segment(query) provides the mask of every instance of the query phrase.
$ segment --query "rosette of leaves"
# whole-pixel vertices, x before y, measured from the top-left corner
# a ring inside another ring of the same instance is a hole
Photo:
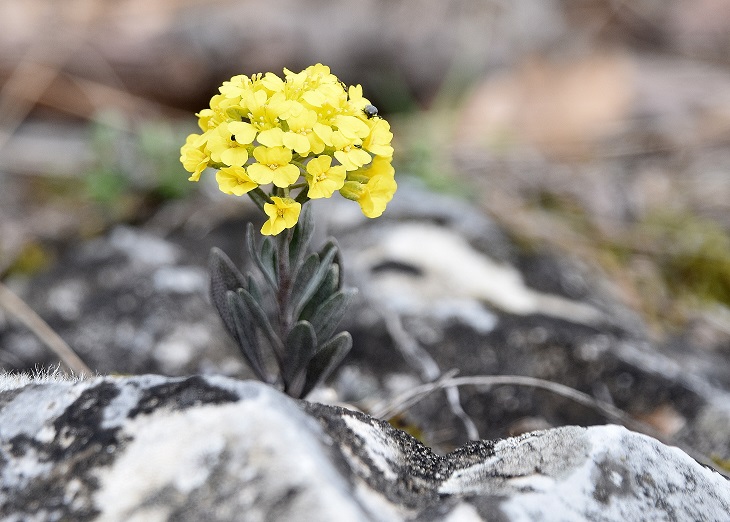
[[[239,271],[229,257],[218,248],[213,248],[210,257],[211,297],[225,326],[237,343],[248,365],[261,381],[274,385],[294,398],[303,398],[331,374],[352,346],[352,338],[347,331],[337,332],[337,327],[357,290],[343,287],[341,256],[336,242],[331,238],[318,252],[309,252],[315,223],[308,205],[304,205],[301,218],[295,227],[278,236],[266,237],[256,246],[253,226],[249,224],[246,237],[247,250],[260,276]]]

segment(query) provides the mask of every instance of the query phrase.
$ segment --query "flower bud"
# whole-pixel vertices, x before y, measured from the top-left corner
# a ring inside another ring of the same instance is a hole
[[[353,201],[358,201],[360,197],[364,194],[365,190],[364,185],[356,181],[346,181],[343,186],[339,191],[342,196]]]

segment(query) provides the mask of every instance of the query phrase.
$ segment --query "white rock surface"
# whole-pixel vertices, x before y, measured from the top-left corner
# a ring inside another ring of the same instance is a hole
[[[36,382],[4,376],[0,385],[0,517],[1,521],[54,520],[146,521],[184,520],[355,520],[450,520],[567,521],[684,520],[725,521],[730,511],[730,482],[678,450],[618,426],[567,427],[541,431],[506,440],[473,442],[445,456],[437,455],[410,436],[364,414],[336,407],[292,400],[262,384],[217,377],[169,378],[151,375],[125,378],[101,378],[77,382]]]

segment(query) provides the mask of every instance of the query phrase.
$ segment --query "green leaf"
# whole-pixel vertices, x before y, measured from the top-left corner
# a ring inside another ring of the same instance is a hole
[[[299,321],[292,328],[287,336],[286,347],[286,351],[283,368],[281,373],[285,384],[285,392],[292,397],[300,398],[306,379],[308,365],[314,355],[317,343],[314,329],[310,323],[306,321]]]
[[[304,397],[321,382],[325,380],[342,361],[352,346],[352,338],[348,332],[341,332],[322,346],[312,359],[308,366],[306,380],[301,396]]]
[[[272,288],[277,289],[276,264],[276,256],[271,242],[268,237],[262,242],[261,251],[260,253],[257,251],[254,238],[254,230],[253,226],[250,222],[247,226],[246,237],[246,241],[247,251]]]
[[[321,341],[326,341],[332,336],[347,310],[350,303],[358,291],[353,288],[341,290],[332,295],[318,308],[311,318],[311,322],[315,330],[316,337]]]
[[[237,333],[226,295],[228,291],[234,291],[239,288],[246,286],[245,278],[226,254],[215,246],[211,250],[209,258],[209,271],[211,279],[210,290],[211,299],[215,306],[224,324],[233,337],[237,340]]]
[[[227,291],[226,298],[229,307],[232,313],[232,318],[239,348],[245,359],[258,378],[265,382],[270,383],[273,381],[265,368],[264,360],[256,331],[256,326],[243,299],[235,291]]]
[[[298,222],[294,229],[290,246],[289,256],[290,260],[290,265],[295,273],[306,256],[309,245],[314,233],[314,220],[310,205],[304,205]]]
[[[282,341],[274,330],[265,312],[257,300],[246,289],[242,288],[236,292],[242,299],[251,315],[252,321],[264,334],[278,359],[280,369],[282,365],[284,357],[284,349]]]
[[[311,263],[308,261],[313,258],[316,260],[320,257],[316,254],[313,254],[307,258],[301,272],[297,276],[292,291],[291,300],[293,317],[299,317],[303,309],[322,283],[337,252],[336,248],[328,251],[321,262]],[[310,269],[314,267],[313,271]]]

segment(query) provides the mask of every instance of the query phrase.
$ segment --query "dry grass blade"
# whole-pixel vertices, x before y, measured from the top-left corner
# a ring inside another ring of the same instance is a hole
[[[559,383],[526,376],[508,375],[452,377],[448,374],[444,377],[432,383],[416,387],[396,397],[387,404],[372,412],[373,416],[380,418],[390,417],[407,409],[434,391],[447,388],[468,385],[482,386],[511,385],[525,386],[547,390],[599,411],[609,419],[636,429],[629,424],[633,424],[638,428],[640,423],[634,420],[621,410],[610,404],[596,399],[584,393]]]
[[[434,382],[418,386],[399,395],[384,404],[377,406],[370,411],[371,416],[385,420],[405,411],[428,395],[439,390],[468,385],[488,387],[502,385],[524,386],[542,389],[561,396],[600,412],[607,419],[622,425],[629,429],[652,437],[668,445],[677,446],[700,463],[717,471],[727,477],[727,472],[721,469],[709,459],[691,448],[661,434],[652,427],[642,422],[638,421],[622,410],[608,403],[594,398],[584,393],[562,384],[533,377],[513,375],[452,377],[453,373],[449,372],[440,379]]]
[[[21,299],[0,282],[0,307],[16,318],[28,328],[59,357],[63,364],[69,368],[74,374],[91,376],[95,374],[91,370],[65,342],[50,327],[43,319],[39,316]]]

